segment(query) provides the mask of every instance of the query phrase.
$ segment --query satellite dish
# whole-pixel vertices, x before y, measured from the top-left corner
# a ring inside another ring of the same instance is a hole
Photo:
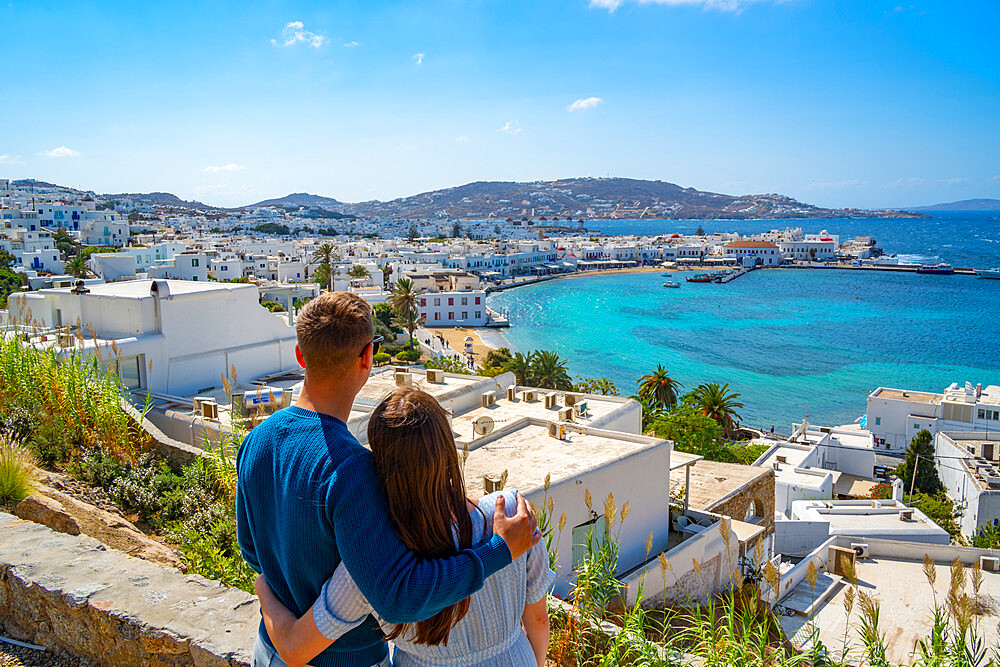
[[[473,427],[474,435],[479,436],[485,436],[493,431],[495,424],[493,418],[487,415],[484,415],[477,418],[473,421]]]

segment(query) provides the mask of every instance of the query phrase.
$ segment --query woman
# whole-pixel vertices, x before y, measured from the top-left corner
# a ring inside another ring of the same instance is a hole
[[[467,499],[461,469],[448,415],[431,395],[409,386],[395,390],[374,409],[369,422],[368,435],[377,475],[386,495],[389,512],[396,532],[409,549],[426,558],[448,557],[491,536],[496,493],[485,496],[477,504]],[[435,665],[474,665],[496,667],[542,667],[550,635],[544,595],[554,579],[542,541],[509,566],[487,578],[481,591],[421,622],[394,626],[383,623],[387,638],[395,643],[394,664],[400,667]],[[324,586],[314,606],[298,619],[280,603],[260,576],[255,583],[267,631],[282,659],[291,667],[305,664],[341,635],[360,624],[373,612],[342,563]],[[504,492],[508,513],[517,507],[515,492]]]

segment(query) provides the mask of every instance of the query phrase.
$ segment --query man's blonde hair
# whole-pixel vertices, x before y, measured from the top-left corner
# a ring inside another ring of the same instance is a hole
[[[325,372],[344,369],[360,355],[366,345],[372,341],[374,332],[371,306],[358,295],[346,292],[325,293],[306,304],[300,312],[296,325],[298,345],[305,360],[306,370]]]

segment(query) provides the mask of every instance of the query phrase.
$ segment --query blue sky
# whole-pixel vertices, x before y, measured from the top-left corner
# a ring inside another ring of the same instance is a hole
[[[905,206],[1000,194],[1000,1],[941,2],[773,0],[443,0],[423,2],[59,2],[0,0],[0,177],[31,177],[104,192],[161,190],[215,204],[236,205],[302,190],[351,201],[392,198],[477,180],[527,180],[606,175],[663,180],[726,193],[781,192],[811,203],[835,206]]]

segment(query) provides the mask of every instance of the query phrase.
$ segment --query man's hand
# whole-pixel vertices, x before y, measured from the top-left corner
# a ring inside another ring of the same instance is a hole
[[[537,527],[537,517],[530,503],[518,491],[517,498],[518,509],[516,514],[510,518],[506,516],[504,496],[502,494],[497,497],[494,515],[493,529],[495,534],[500,536],[506,544],[511,554],[512,560],[518,558],[525,553],[541,539],[541,534]]]

